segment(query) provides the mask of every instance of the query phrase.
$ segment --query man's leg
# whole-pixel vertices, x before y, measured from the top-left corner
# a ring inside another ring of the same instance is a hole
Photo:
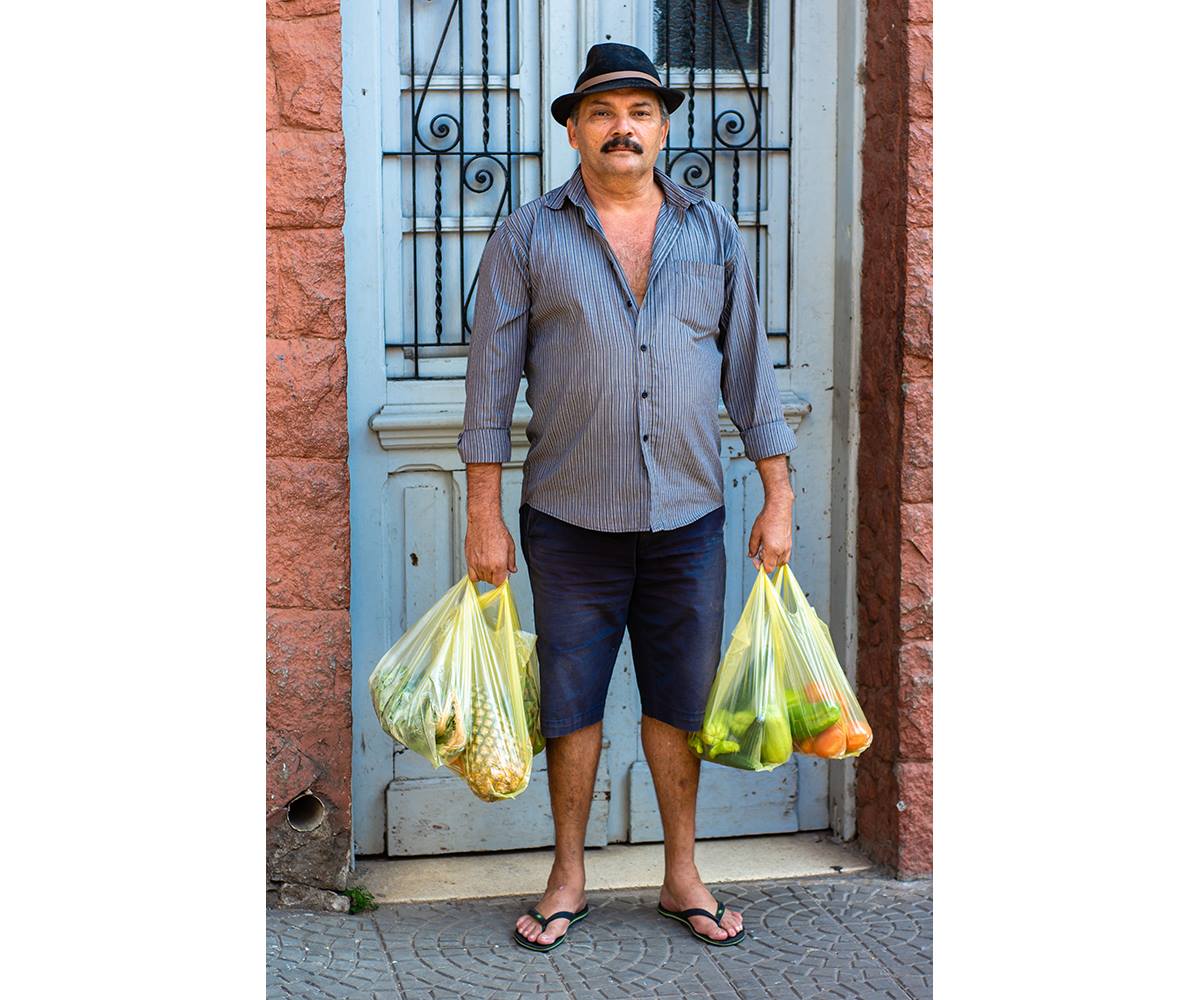
[[[629,629],[642,706],[642,741],[655,786],[664,833],[665,875],[660,897],[664,907],[674,910],[701,907],[715,913],[716,901],[701,881],[694,859],[695,814],[700,762],[686,746],[686,731],[699,728],[720,657],[723,625],[726,566],[724,542],[725,509],[721,507],[680,528],[639,535],[637,572],[630,612]],[[697,932],[719,939],[734,935],[742,925],[741,912],[726,909],[719,928],[711,919],[693,916],[688,919]]]
[[[704,885],[694,861],[695,815],[700,762],[687,747],[685,731],[643,714],[641,721],[642,742],[653,778],[664,834],[665,876],[660,898],[666,908],[676,910],[699,907],[715,913],[716,900]],[[697,916],[688,918],[697,932],[719,939],[735,934],[742,926],[742,913],[727,907],[719,927],[710,919]]]
[[[555,858],[548,879],[546,892],[535,908],[544,916],[562,910],[577,911],[583,907],[585,899],[584,843],[601,747],[602,721],[546,741],[547,766],[552,810],[555,828]],[[528,915],[521,915],[516,924],[517,929],[527,940],[548,944],[564,933],[570,924],[564,917],[551,921],[542,933],[538,922]]]
[[[608,688],[625,629],[635,570],[636,534],[596,532],[563,521],[524,504],[520,507],[520,532],[533,598],[540,680],[542,730],[546,738],[547,767],[556,839],[554,860],[544,896],[534,908],[544,916],[560,910],[578,911],[584,904],[584,842],[601,746],[602,721]],[[516,922],[517,931],[529,940],[549,944],[566,932],[569,923],[561,918],[548,924],[544,933],[533,918],[523,914]]]

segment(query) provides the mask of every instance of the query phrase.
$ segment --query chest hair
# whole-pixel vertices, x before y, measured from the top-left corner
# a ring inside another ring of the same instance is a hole
[[[655,207],[652,212],[647,212],[631,220],[618,221],[610,218],[601,218],[612,249],[625,274],[629,287],[640,305],[644,299],[652,256],[653,244],[659,207]]]

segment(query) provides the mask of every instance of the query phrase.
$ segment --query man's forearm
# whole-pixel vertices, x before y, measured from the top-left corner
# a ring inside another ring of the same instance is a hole
[[[791,487],[788,474],[787,455],[781,454],[757,460],[756,464],[764,489],[765,503],[791,505],[795,498],[794,492]]]
[[[493,463],[467,463],[467,485],[468,491],[467,506],[468,520],[477,522],[503,518],[500,495],[502,474],[502,462]]]

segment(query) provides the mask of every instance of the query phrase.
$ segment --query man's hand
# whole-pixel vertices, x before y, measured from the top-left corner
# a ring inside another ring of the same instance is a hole
[[[768,497],[752,528],[749,540],[749,556],[757,568],[764,568],[769,575],[781,564],[789,561],[792,544],[791,522],[793,497],[790,492],[782,497]]]
[[[501,586],[509,574],[517,571],[514,542],[505,524],[501,510],[502,463],[467,463],[468,502],[467,507],[467,528],[464,549],[470,580],[475,583],[481,579],[495,586]]]
[[[773,573],[778,566],[790,560],[792,516],[795,495],[790,485],[786,456],[782,454],[756,460],[756,465],[764,486],[764,505],[750,533],[748,555],[757,568],[764,568],[768,574]]]
[[[465,553],[469,577],[473,583],[481,579],[495,586],[503,585],[509,574],[517,572],[514,541],[501,515],[489,516],[469,516],[465,542]]]

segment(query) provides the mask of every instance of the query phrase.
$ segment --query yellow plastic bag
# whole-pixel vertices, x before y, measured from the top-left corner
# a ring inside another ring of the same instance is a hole
[[[540,691],[534,634],[522,631],[508,581],[482,595],[467,574],[422,616],[381,658],[367,681],[377,716],[386,733],[438,766],[447,765],[463,777],[474,794],[486,802],[515,797],[528,786],[533,756],[544,748],[539,721]]]
[[[784,683],[788,672],[783,661],[796,650],[778,596],[762,567],[720,664],[706,704],[705,716],[699,731],[689,733],[688,745],[699,758],[750,771],[771,770],[788,760],[793,750]]]
[[[778,568],[773,583],[802,654],[801,661],[807,669],[802,671],[800,685],[789,692],[789,711],[794,704],[802,708],[799,717],[803,720],[815,705],[836,705],[839,710],[838,718],[832,726],[815,733],[794,725],[797,717],[793,712],[793,733],[796,738],[795,749],[803,753],[833,759],[860,755],[873,741],[872,731],[839,663],[829,629],[809,603],[789,567],[785,562]]]
[[[786,564],[780,565],[773,582],[762,567],[716,674],[700,730],[688,734],[688,746],[697,757],[745,770],[771,770],[788,760],[793,750],[829,758],[857,755],[870,744],[870,731],[836,659],[827,629],[812,610]]]

